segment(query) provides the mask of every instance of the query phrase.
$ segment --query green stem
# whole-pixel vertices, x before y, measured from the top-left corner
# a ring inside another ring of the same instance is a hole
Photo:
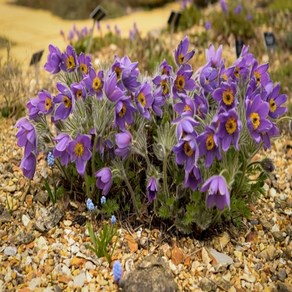
[[[165,194],[168,199],[169,197],[169,192],[167,182],[167,160],[168,156],[167,153],[165,153],[163,161],[163,186],[164,194]]]

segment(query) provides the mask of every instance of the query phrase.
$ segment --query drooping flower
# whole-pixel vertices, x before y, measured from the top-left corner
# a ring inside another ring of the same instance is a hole
[[[115,282],[119,282],[120,278],[121,280],[122,274],[122,267],[120,261],[118,261],[118,260],[114,262],[113,267],[113,272],[114,280]]]
[[[173,124],[177,124],[176,129],[176,136],[178,140],[182,139],[185,135],[195,133],[196,136],[196,132],[194,128],[194,127],[199,125],[199,123],[189,116],[184,116],[177,119],[172,122]]]
[[[141,115],[147,119],[150,119],[150,115],[149,108],[151,107],[153,100],[152,89],[149,83],[145,82],[145,83],[141,85],[140,89],[136,91],[135,96],[136,105],[138,110],[141,114]]]
[[[55,74],[59,72],[61,70],[60,66],[62,61],[62,55],[59,49],[51,44],[49,46],[49,52],[46,64],[44,66],[45,70],[51,73],[51,74]]]
[[[122,159],[125,159],[128,155],[130,152],[131,147],[132,137],[131,133],[128,131],[124,131],[124,132],[115,134],[115,138],[116,144],[118,148],[115,150],[115,154],[122,157]]]
[[[85,55],[82,51],[78,57],[79,68],[83,76],[87,75],[89,71],[90,68],[92,68],[91,59],[90,55]]]
[[[271,123],[272,124],[271,128],[267,131],[265,132],[264,130],[261,134],[261,138],[263,142],[263,146],[265,150],[269,149],[271,147],[271,143],[270,139],[273,137],[279,136],[279,128],[275,125],[277,124]]]
[[[210,126],[206,126],[205,131],[198,136],[197,138],[197,142],[199,146],[199,153],[200,157],[205,156],[206,156],[206,168],[209,168],[212,164],[216,156],[217,160],[221,160],[222,158],[220,151],[219,143],[218,139],[216,135],[216,130],[211,124]]]
[[[45,90],[41,90],[38,95],[39,102],[38,103],[38,107],[39,111],[45,115],[49,114],[53,111],[54,105],[53,98],[49,92]]]
[[[189,64],[183,64],[179,69],[176,74],[175,79],[173,83],[173,97],[176,98],[183,98],[187,95],[187,91],[192,91],[195,87],[195,81],[191,78],[193,74],[193,70],[192,72],[191,67]]]
[[[221,82],[220,87],[214,90],[212,94],[212,95],[214,99],[215,100],[220,103],[220,107],[221,105],[224,109],[228,110],[236,106],[237,102],[236,95],[236,84],[234,83]]]
[[[91,150],[91,140],[90,136],[86,135],[83,135],[79,134],[75,139],[71,141],[68,147],[69,152],[71,156],[71,162],[75,162],[77,171],[80,175],[84,175],[87,162],[88,162],[91,157],[92,154],[90,148]]]
[[[218,80],[217,81],[218,73],[217,69],[214,68],[210,66],[205,66],[202,70],[199,77],[200,83],[200,84],[205,91],[208,92],[213,92],[214,89],[217,88]]]
[[[246,103],[246,116],[247,126],[252,137],[257,143],[259,143],[261,139],[261,133],[266,132],[272,127],[272,124],[267,118],[269,111],[269,104],[261,99],[261,97],[259,94],[253,99],[255,100],[251,100],[247,98]]]
[[[104,86],[104,90],[107,97],[111,102],[115,102],[121,98],[124,94],[125,92],[118,87],[117,84],[117,75],[115,72],[111,72],[106,75]]]
[[[232,143],[237,151],[238,149],[239,151],[239,145],[238,145],[240,133],[242,126],[242,124],[235,109],[232,109],[226,112],[222,112],[218,117],[219,123],[218,131],[217,134],[221,142],[222,150],[226,152],[229,148]]]
[[[68,147],[72,139],[71,138],[68,134],[62,133],[60,133],[57,137],[53,139],[53,140],[57,142],[53,151],[53,153],[56,158],[60,158],[60,161],[62,165],[67,167],[67,166],[70,161],[70,155],[68,149]]]
[[[54,166],[55,159],[53,154],[50,150],[47,155],[47,163],[50,168]]]
[[[106,197],[104,196],[102,196],[100,200],[101,205],[104,205],[106,202]]]
[[[189,170],[190,171],[185,170],[184,186],[185,188],[189,188],[193,191],[197,189],[199,184],[202,182],[202,178],[201,175],[200,170],[198,167],[194,166],[194,167]]]
[[[96,72],[93,68],[89,68],[89,71],[88,76],[86,76],[83,80],[85,84],[89,94],[93,96],[95,95],[98,99],[101,99],[102,98],[102,94],[103,84],[104,83],[103,78],[103,71],[101,70],[96,73]]]
[[[195,52],[196,51],[192,50],[189,52],[188,53],[189,45],[189,41],[188,36],[184,36],[186,37],[181,41],[180,42],[178,46],[175,50],[174,52],[176,64],[179,66],[183,64],[186,64],[193,56]]]
[[[112,215],[111,218],[111,224],[116,224],[116,220],[117,222],[115,215]]]
[[[20,168],[22,169],[24,176],[30,179],[32,179],[34,175],[36,168],[36,155],[32,152],[30,152],[26,157],[25,155],[21,161]]]
[[[162,92],[162,88],[158,88],[154,91],[153,98],[152,109],[156,116],[162,117],[163,113],[162,108],[164,105],[166,101],[166,99]]]
[[[207,190],[206,203],[208,208],[212,208],[215,204],[219,210],[223,211],[226,205],[230,208],[230,197],[228,187],[226,181],[224,177],[220,175],[215,175],[211,177],[203,184],[200,191],[202,192],[206,192]]]
[[[38,107],[39,99],[37,96],[36,98],[32,98],[28,101],[26,105],[28,109],[29,119],[34,120],[38,118],[39,117],[38,113],[39,115],[39,109]]]
[[[30,123],[28,119],[24,117],[17,121],[16,126],[17,129],[18,127],[18,131],[16,134],[16,138],[18,139],[17,144],[20,147],[24,147],[24,157],[25,157],[29,156],[32,152],[36,152],[34,153],[37,154],[37,135],[36,130],[33,124]]]
[[[117,103],[115,105],[115,117],[114,126],[116,127],[120,126],[118,127],[122,130],[124,130],[127,122],[127,124],[132,124],[133,122],[133,114],[136,110],[134,106],[132,105],[130,96],[123,96],[123,97],[119,99]]]
[[[264,158],[260,163],[260,164],[262,167],[264,171],[269,172],[273,172],[275,170],[275,166],[272,159],[268,158]]]
[[[61,83],[57,83],[57,87],[60,93],[56,96],[55,95],[54,102],[56,104],[60,103],[59,104],[56,109],[54,115],[54,120],[57,121],[61,119],[61,120],[65,120],[71,113],[73,111],[74,99],[73,99],[71,90],[65,85]]]
[[[208,49],[205,50],[206,54],[206,59],[210,66],[214,68],[220,69],[223,65],[222,54],[222,45],[220,45],[216,52],[215,48],[213,44],[211,44]]]
[[[209,105],[208,102],[207,98],[206,98],[201,94],[196,94],[195,92],[194,96],[194,100],[196,112],[195,112],[200,118],[204,119],[208,112]]]
[[[158,190],[158,182],[156,178],[152,176],[152,177],[149,178],[147,186],[147,190],[146,192],[148,201],[151,202],[156,198]]]
[[[86,201],[86,205],[88,210],[91,212],[93,211],[95,207],[91,199],[89,197]]]
[[[95,174],[96,180],[96,185],[101,191],[102,189],[102,195],[106,196],[109,192],[112,185],[112,173],[110,168],[108,167],[104,167],[96,172]]]
[[[234,14],[239,14],[242,10],[242,5],[239,3],[234,9]]]
[[[70,85],[70,88],[76,101],[85,100],[86,96],[86,91],[85,84],[83,82],[77,83],[75,82]]]
[[[60,67],[63,71],[67,72],[71,72],[75,71],[78,67],[78,58],[75,49],[70,45],[68,45],[65,52],[63,53],[62,54],[62,61]]]

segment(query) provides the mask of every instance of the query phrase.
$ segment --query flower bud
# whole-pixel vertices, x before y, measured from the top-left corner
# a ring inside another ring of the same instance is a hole
[[[260,163],[264,171],[269,172],[273,172],[275,168],[274,164],[273,163],[272,159],[268,158],[264,158]]]

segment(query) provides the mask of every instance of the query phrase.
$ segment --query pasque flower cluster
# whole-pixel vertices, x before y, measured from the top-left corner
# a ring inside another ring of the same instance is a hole
[[[56,84],[57,94],[53,95],[43,90],[27,104],[29,118],[23,118],[16,123],[18,145],[24,148],[24,157],[21,163],[21,167],[25,176],[32,179],[36,168],[36,160],[40,151],[45,151],[42,142],[46,136],[50,149],[52,148],[56,163],[62,171],[71,165],[75,165],[80,178],[89,175],[95,178],[97,187],[100,191],[100,197],[110,195],[116,174],[122,177],[132,196],[136,186],[131,186],[127,177],[128,167],[144,167],[144,188],[139,196],[150,204],[158,198],[163,205],[163,196],[180,198],[173,193],[176,173],[182,170],[184,174],[184,181],[177,187],[186,189],[185,196],[196,190],[202,193],[208,208],[215,206],[220,210],[230,206],[234,179],[238,171],[245,175],[245,169],[240,169],[241,163],[236,171],[225,162],[231,150],[240,158],[249,161],[262,146],[265,150],[271,146],[271,139],[280,133],[275,121],[286,112],[285,104],[287,97],[280,93],[280,86],[272,82],[268,73],[268,64],[259,64],[249,51],[248,47],[244,47],[240,56],[231,66],[227,67],[222,57],[222,45],[216,50],[212,44],[206,51],[206,64],[194,72],[190,62],[196,52],[190,48],[189,38],[185,37],[174,51],[175,69],[163,59],[153,77],[142,76],[139,71],[137,62],[132,62],[128,56],[114,58],[112,65],[107,68],[96,70],[91,63],[91,57],[84,54],[77,55],[73,47],[69,46],[62,54],[57,47],[49,45],[49,53],[45,69],[52,74],[58,74],[60,82]],[[161,135],[156,134],[169,122],[169,132]],[[135,169],[138,177],[141,170]],[[118,164],[122,169],[115,170]],[[139,159],[144,163],[136,163]]]

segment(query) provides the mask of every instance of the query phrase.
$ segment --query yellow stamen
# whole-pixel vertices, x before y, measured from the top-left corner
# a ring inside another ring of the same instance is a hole
[[[228,78],[226,74],[222,74],[222,76],[221,76],[223,80],[228,81]]]
[[[184,62],[184,57],[181,53],[178,57],[178,63],[181,64]]]
[[[82,97],[82,90],[77,90],[76,95],[78,100],[80,100]]]
[[[78,143],[75,145],[74,152],[76,155],[76,156],[80,157],[82,156],[84,152],[84,148],[82,144],[80,143]]]
[[[208,135],[208,136],[206,140],[206,146],[207,150],[212,150],[215,146],[214,138],[213,134],[212,134]]]
[[[123,105],[119,113],[118,112],[119,117],[122,117],[120,118],[124,117],[127,111],[125,103],[123,103]]]
[[[223,101],[226,105],[230,105],[234,102],[234,98],[232,90],[228,89],[224,91],[223,94]]]
[[[122,71],[120,67],[116,66],[114,69],[115,72],[117,76],[117,80],[120,80],[121,79]]]
[[[256,130],[260,125],[260,117],[258,113],[255,112],[250,114],[250,118],[252,122],[254,130]]]
[[[138,102],[144,107],[146,106],[146,99],[143,93],[141,92],[140,92],[137,98]]]
[[[161,72],[162,75],[168,75],[168,72],[166,68],[163,68]]]
[[[75,60],[73,56],[71,54],[66,60],[66,67],[68,70],[73,69],[74,69],[76,65],[75,64]]]
[[[205,81],[208,86],[210,83],[209,77],[208,79],[207,76]]]
[[[68,96],[64,96],[63,99],[64,104],[66,108],[70,108],[72,105],[72,103]]]
[[[189,105],[185,105],[183,111],[184,112],[188,111],[192,111],[191,107]]]
[[[255,71],[254,74],[255,77],[257,82],[257,85],[259,85],[261,81],[261,76],[259,72],[257,71]]]
[[[275,112],[275,111],[277,108],[277,106],[275,101],[272,97],[269,102],[270,108],[270,112]]]
[[[237,127],[237,123],[235,119],[233,118],[229,118],[225,124],[225,128],[228,133],[229,134],[231,135],[232,134],[236,131]]]
[[[83,63],[83,64],[80,65],[80,70],[85,74],[89,73],[88,72],[88,68],[87,65]]]
[[[185,80],[183,76],[182,75],[178,75],[175,81],[175,85],[178,91],[182,91],[184,89],[185,85]]]
[[[92,83],[92,88],[96,91],[98,91],[101,87],[101,80],[97,77],[95,77]]]
[[[234,74],[236,78],[239,78],[240,75],[240,71],[238,66],[236,66],[234,70]]]
[[[183,147],[184,149],[185,154],[189,157],[193,154],[193,151],[188,142],[185,142]]]
[[[169,90],[168,85],[166,80],[161,80],[162,91],[163,95],[165,95],[169,93]]]
[[[51,109],[52,105],[52,100],[51,99],[47,97],[45,101],[45,107],[46,111],[49,111]]]

